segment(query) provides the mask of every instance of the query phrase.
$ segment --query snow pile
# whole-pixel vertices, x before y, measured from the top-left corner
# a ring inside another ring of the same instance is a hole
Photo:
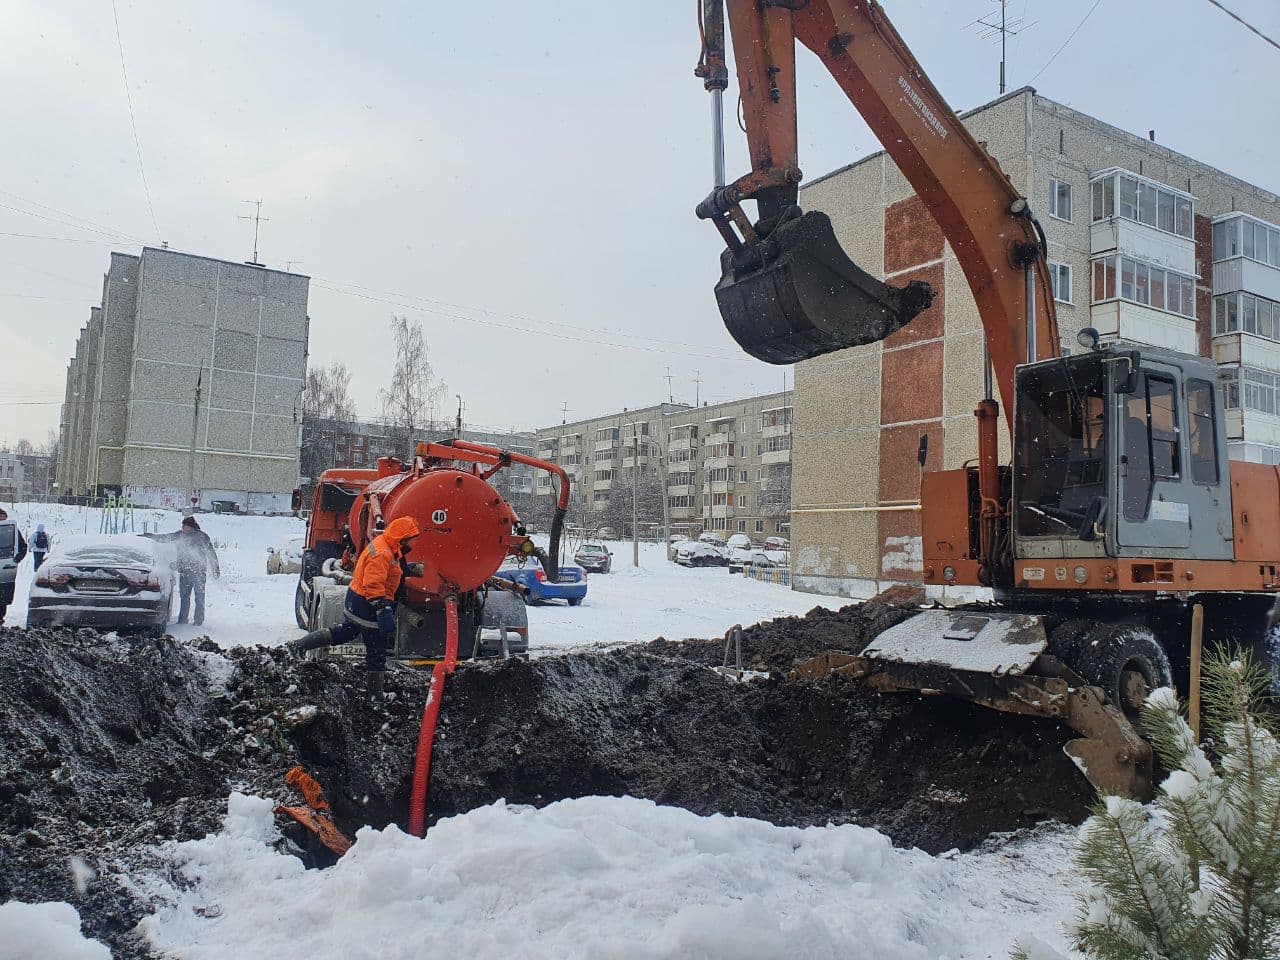
[[[80,918],[76,909],[67,903],[41,903],[33,904],[11,901],[0,905],[0,960],[109,960],[111,956],[110,950],[98,941],[84,938],[80,931]]]
[[[308,960],[318,956],[410,958],[433,946],[461,956],[561,958],[720,958],[835,957],[916,960],[1006,955],[1016,934],[1057,930],[1072,908],[1068,830],[993,852],[938,859],[915,850],[898,850],[874,830],[859,827],[785,828],[754,820],[705,816],[632,798],[589,798],[562,801],[539,810],[497,803],[438,823],[421,842],[394,828],[360,830],[354,848],[333,868],[313,871],[269,846],[276,834],[269,801],[233,794],[223,832],[172,847],[189,883],[163,890],[164,906],[141,925],[156,949],[166,955],[219,960],[250,956]]]

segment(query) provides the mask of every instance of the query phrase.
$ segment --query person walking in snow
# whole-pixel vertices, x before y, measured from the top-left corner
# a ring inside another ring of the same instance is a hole
[[[216,552],[208,535],[203,532],[194,516],[187,516],[183,520],[179,531],[167,534],[144,533],[144,537],[160,542],[172,542],[176,544],[179,579],[180,609],[177,622],[184,625],[187,621],[193,592],[195,601],[193,623],[198,626],[203,625],[204,615],[206,577],[211,573],[215,580],[221,576]]]
[[[43,563],[47,554],[51,548],[52,541],[46,531],[43,523],[38,523],[30,542],[30,551],[33,558],[34,570],[38,571]]]
[[[336,627],[315,631],[287,644],[294,655],[301,657],[308,651],[336,644],[350,643],[361,637],[365,646],[365,667],[369,697],[379,699],[384,687],[387,653],[394,641],[396,599],[406,568],[405,561],[414,539],[420,535],[420,529],[413,517],[398,517],[390,522],[383,533],[371,541],[358,559],[344,602],[344,621]]]

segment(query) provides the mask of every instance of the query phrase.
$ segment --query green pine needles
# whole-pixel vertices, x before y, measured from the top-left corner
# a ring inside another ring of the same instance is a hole
[[[1261,709],[1271,683],[1270,673],[1245,653],[1218,652],[1206,658],[1202,691],[1205,724],[1204,739],[1215,759],[1204,752],[1182,715],[1176,693],[1167,687],[1152,693],[1143,711],[1144,728],[1168,774],[1151,806],[1115,796],[1103,797],[1081,831],[1077,863],[1093,887],[1082,899],[1079,916],[1069,933],[1075,947],[1090,960],[1258,960],[1280,956],[1280,748],[1272,721]],[[1034,939],[1015,950],[1016,960],[1048,960],[1061,956]]]

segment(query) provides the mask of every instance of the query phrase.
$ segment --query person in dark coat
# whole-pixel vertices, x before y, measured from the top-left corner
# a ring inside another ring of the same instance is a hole
[[[193,623],[198,626],[203,625],[206,577],[211,573],[215,580],[221,576],[215,549],[209,537],[202,530],[194,517],[188,515],[183,520],[179,531],[168,534],[143,534],[148,538],[161,542],[174,542],[177,550],[177,567],[179,575],[180,609],[177,622],[182,625],[187,622],[191,598],[194,592],[195,603]]]

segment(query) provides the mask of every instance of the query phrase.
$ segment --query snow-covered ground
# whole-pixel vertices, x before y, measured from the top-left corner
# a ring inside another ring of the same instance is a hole
[[[1029,935],[1064,949],[1062,926],[1074,913],[1070,830],[1060,828],[980,853],[939,857],[894,848],[883,835],[863,827],[793,828],[747,819],[700,815],[638,799],[597,797],[560,801],[540,810],[496,804],[438,823],[422,842],[394,828],[360,830],[355,845],[333,869],[307,871],[298,859],[271,849],[277,835],[271,800],[234,794],[222,832],[168,848],[183,877],[142,879],[159,906],[142,928],[162,955],[195,960],[237,960],[241,957],[407,960],[434,949],[476,958],[775,960],[950,960],[1006,957],[1016,938]],[[62,944],[65,952],[39,953],[44,957],[97,957],[92,945],[75,936],[64,905],[15,909],[0,907],[0,958],[5,957],[5,926],[25,932],[25,943]]]
[[[841,606],[849,601],[796,592],[786,587],[729,575],[724,568],[686,568],[668,561],[661,545],[641,544],[640,567],[633,567],[631,543],[610,543],[614,556],[612,573],[589,576],[588,595],[580,607],[554,604],[529,608],[531,643],[534,653],[587,644],[647,641],[662,635],[670,639],[719,636],[735,623],[750,624],[779,616],[804,613],[818,605]],[[205,626],[171,624],[170,633],[184,639],[207,635],[224,647],[239,645],[277,645],[299,635],[293,616],[294,575],[266,575],[267,550],[306,528],[297,518],[200,514],[198,521],[217,547],[223,578],[208,584]],[[10,509],[28,536],[41,521],[52,536],[99,532],[101,520],[99,509],[36,503]],[[182,516],[174,511],[140,510],[133,515],[134,529],[166,532],[178,529]],[[4,621],[11,626],[25,623],[27,596],[33,574],[30,558],[19,569],[15,600]]]

